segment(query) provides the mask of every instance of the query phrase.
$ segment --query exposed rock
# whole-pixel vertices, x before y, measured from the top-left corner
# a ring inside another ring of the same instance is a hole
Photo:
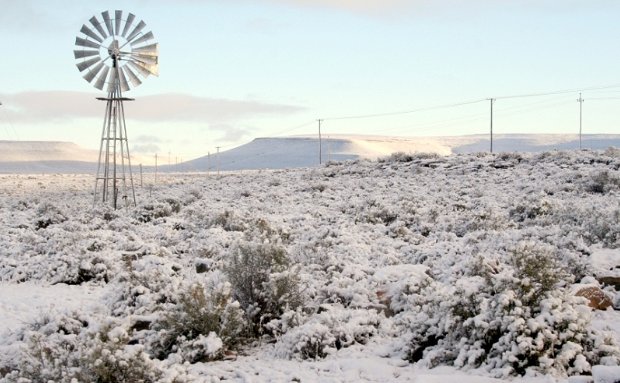
[[[600,284],[614,286],[615,290],[620,291],[620,276],[599,276],[601,277],[596,277]]]
[[[598,310],[605,310],[613,304],[612,299],[604,292],[599,288],[594,286],[590,286],[581,289],[577,291],[575,295],[584,297],[588,299],[589,301],[588,305],[592,308]]]

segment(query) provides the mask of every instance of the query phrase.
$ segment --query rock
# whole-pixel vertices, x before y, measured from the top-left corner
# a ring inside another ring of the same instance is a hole
[[[597,277],[598,282],[604,285],[607,285],[614,286],[615,290],[620,291],[620,276],[600,276],[602,277]]]
[[[612,305],[612,301],[610,297],[598,287],[590,286],[581,289],[577,291],[575,295],[584,297],[588,299],[589,301],[588,305],[592,308],[596,310],[605,310]]]

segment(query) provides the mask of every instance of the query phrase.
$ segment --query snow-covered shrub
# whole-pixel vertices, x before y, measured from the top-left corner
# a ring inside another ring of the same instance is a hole
[[[509,214],[511,218],[517,222],[523,222],[527,220],[533,220],[539,217],[548,215],[552,213],[552,207],[549,201],[544,198],[538,199],[529,197],[520,203],[510,210]]]
[[[606,193],[612,190],[618,190],[620,187],[620,177],[616,174],[611,173],[607,170],[605,170],[600,172],[596,173],[591,176],[589,181],[586,185],[587,190],[592,193]]]
[[[49,202],[43,202],[37,207],[35,220],[34,224],[35,230],[44,229],[51,225],[61,223],[66,221],[67,219],[66,215],[56,206]]]
[[[239,219],[233,212],[229,210],[225,210],[223,213],[219,214],[210,221],[210,226],[218,226],[222,227],[225,231],[244,231],[247,227],[244,222]]]
[[[414,153],[396,152],[386,157],[381,158],[378,160],[380,163],[385,162],[389,163],[400,162],[411,162],[417,159],[436,159],[440,156],[436,153],[428,153],[424,152]]]
[[[134,215],[137,220],[142,223],[146,223],[162,218],[168,217],[175,213],[179,212],[181,207],[181,203],[174,199],[169,198],[162,202],[157,202],[141,205],[135,208]]]
[[[231,255],[230,263],[224,269],[232,286],[233,295],[241,304],[251,325],[251,332],[257,336],[262,335],[268,329],[264,326],[273,319],[278,319],[285,311],[294,310],[303,304],[299,283],[299,279],[289,260],[284,248],[272,245],[240,244]]]
[[[244,237],[249,241],[253,241],[266,243],[281,244],[288,243],[290,239],[289,233],[279,228],[274,228],[266,219],[260,218],[252,221],[245,230]]]
[[[312,359],[323,358],[336,351],[354,344],[366,344],[371,337],[376,334],[381,318],[375,310],[353,310],[345,309],[340,306],[326,306],[323,311],[310,317],[305,323],[291,329],[278,339],[274,349],[275,356],[283,358]]]
[[[110,269],[109,262],[106,258],[90,254],[81,254],[77,255],[71,255],[63,257],[50,275],[50,281],[53,283],[62,283],[70,285],[79,285],[83,283],[94,281],[99,281],[108,282],[110,275]]]
[[[181,285],[181,266],[165,258],[152,255],[128,254],[123,257],[124,265],[123,269],[114,280],[115,288],[110,297],[110,301],[112,315],[122,317],[133,314],[140,315],[149,314],[159,309],[164,304],[174,302]]]
[[[154,323],[155,334],[151,335],[151,342],[150,346],[157,357],[162,359],[173,353],[178,353],[183,359],[192,363],[202,361],[207,361],[220,358],[226,350],[234,349],[240,341],[246,326],[241,309],[238,302],[232,300],[229,283],[224,283],[206,290],[204,286],[197,284],[193,284],[180,294],[177,303],[160,316],[159,320]]]
[[[597,203],[588,201],[579,206],[574,206],[566,207],[558,219],[562,222],[574,221],[578,228],[566,228],[567,235],[572,231],[577,231],[588,245],[600,243],[606,247],[613,248],[620,247],[620,205],[616,202],[612,205],[608,205],[603,209],[596,209]]]
[[[16,356],[8,374],[4,376],[7,382],[100,382],[104,383],[123,382],[157,382],[162,374],[157,366],[148,356],[140,345],[127,345],[129,338],[125,330],[117,324],[111,323],[104,325],[97,330],[85,320],[76,315],[47,317],[23,330],[21,337],[23,343],[22,352]]]
[[[530,369],[541,372],[568,375],[588,373],[592,365],[599,363],[605,358],[617,361],[620,356],[619,350],[606,335],[590,329],[590,311],[581,298],[574,297],[565,286],[572,278],[563,270],[548,247],[530,243],[521,243],[505,256],[480,257],[473,262],[466,274],[457,278],[453,286],[432,280],[418,285],[416,289],[402,290],[401,295],[392,299],[399,321],[411,329],[408,336],[407,359],[413,362],[420,361],[429,366],[450,364],[463,368],[483,366],[502,376],[524,374]]]

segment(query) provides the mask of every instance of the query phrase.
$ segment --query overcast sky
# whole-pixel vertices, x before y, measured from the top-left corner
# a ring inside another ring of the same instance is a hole
[[[613,0],[271,0],[176,0],[77,1],[63,0],[0,0],[0,39],[3,48],[0,75],[0,139],[72,141],[84,147],[98,148],[105,104],[94,99],[103,94],[81,78],[72,52],[76,35],[92,15],[117,9],[133,12],[146,22],[160,44],[160,77],[151,77],[125,95],[137,99],[125,106],[130,147],[144,155],[160,153],[187,159],[214,152],[217,145],[228,149],[257,137],[317,133],[317,118],[324,118],[323,133],[413,136],[475,134],[489,132],[489,98],[570,90],[550,96],[498,99],[495,104],[495,132],[500,133],[578,133],[579,124],[578,90],[584,90],[584,133],[620,133],[620,86],[618,40],[620,36],[620,2]],[[373,115],[463,103],[464,105],[385,116],[344,119],[339,117]]]

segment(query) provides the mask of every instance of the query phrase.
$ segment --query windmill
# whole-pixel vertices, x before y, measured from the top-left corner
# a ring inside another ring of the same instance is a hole
[[[84,24],[80,30],[80,34],[76,37],[74,55],[77,67],[85,79],[96,88],[107,92],[107,97],[97,97],[98,100],[107,101],[103,125],[94,194],[94,202],[110,203],[116,209],[120,202],[127,206],[131,204],[135,205],[135,195],[125,120],[123,101],[133,101],[134,99],[124,97],[123,93],[141,84],[143,80],[150,75],[158,76],[158,47],[152,32],[143,32],[147,25],[130,12],[125,16],[121,10],[116,10],[112,16],[109,11],[102,12],[100,20],[97,16],[90,17],[89,24]]]

